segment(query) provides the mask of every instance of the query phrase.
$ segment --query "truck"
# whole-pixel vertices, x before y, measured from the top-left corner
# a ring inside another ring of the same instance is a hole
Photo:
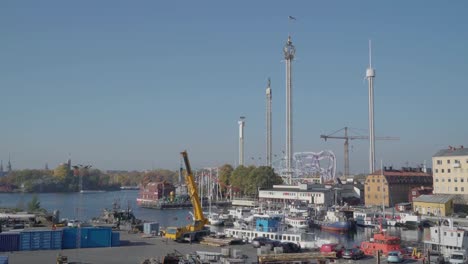
[[[427,254],[427,259],[429,260],[429,264],[443,264],[444,262],[444,257],[440,252],[436,251],[429,251]]]
[[[188,192],[193,208],[193,223],[185,226],[179,227],[170,227],[166,228],[164,235],[165,238],[180,242],[186,241],[189,242],[201,239],[200,238],[209,234],[209,229],[206,228],[206,226],[209,222],[207,218],[204,216],[196,186],[188,157],[187,151],[183,151],[181,154],[186,168],[185,175],[185,180],[187,187]]]
[[[449,263],[452,264],[466,264],[468,263],[467,252],[463,250],[455,250],[450,254]]]

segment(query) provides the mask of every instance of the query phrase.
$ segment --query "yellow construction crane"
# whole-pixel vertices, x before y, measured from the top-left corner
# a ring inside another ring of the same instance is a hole
[[[204,217],[199,197],[194,179],[189,161],[187,152],[183,151],[181,154],[185,164],[186,169],[185,180],[193,208],[193,223],[189,225],[181,227],[168,227],[165,232],[164,236],[169,239],[177,241],[190,241],[197,240],[201,237],[209,234],[209,230],[204,227],[210,222]]]
[[[369,139],[369,137],[367,136],[349,136],[348,133],[348,127],[344,127],[328,135],[320,135],[320,138],[323,138],[326,142],[328,138],[329,139],[343,139],[345,140],[344,145],[344,171],[345,177],[348,177],[350,172],[349,171],[349,140],[356,140],[361,139],[359,140]],[[401,138],[397,137],[376,137],[376,140],[398,140]],[[335,136],[336,133],[343,131],[344,129],[344,136]]]

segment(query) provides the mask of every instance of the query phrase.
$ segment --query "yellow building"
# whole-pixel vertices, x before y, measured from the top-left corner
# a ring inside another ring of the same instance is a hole
[[[434,187],[433,194],[447,194],[468,195],[468,149],[461,146],[458,148],[451,147],[439,151],[432,157],[434,181]]]
[[[395,170],[390,167],[388,168],[384,168],[383,172],[380,170],[371,174],[366,177],[364,193],[365,203],[366,206],[387,206],[385,207],[393,206],[397,203],[408,202],[409,198],[410,190],[415,187],[432,187],[432,175],[424,172],[419,168],[403,168],[400,170]]]
[[[447,216],[452,215],[454,211],[454,207],[453,202],[454,195],[421,195],[413,200],[413,211],[418,213],[422,215]]]

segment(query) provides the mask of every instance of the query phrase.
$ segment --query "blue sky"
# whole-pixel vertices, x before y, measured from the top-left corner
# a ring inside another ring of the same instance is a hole
[[[194,167],[236,164],[238,155],[238,117],[246,116],[246,158],[256,157],[257,163],[265,162],[265,89],[267,78],[271,77],[273,93],[273,150],[278,155],[285,147],[285,72],[282,60],[282,48],[290,31],[297,51],[293,67],[294,151],[317,151],[328,149],[334,151],[338,160],[338,171],[343,167],[343,140],[323,142],[319,137],[345,126],[368,129],[367,86],[364,77],[368,61],[368,38],[373,40],[373,65],[376,70],[375,95],[376,136],[399,136],[400,141],[376,141],[376,160],[396,166],[431,163],[431,157],[436,151],[449,145],[467,145],[468,125],[466,118],[468,58],[468,3],[463,1],[203,1],[16,1],[0,1],[0,110],[1,114],[0,157],[5,163],[10,152],[14,168],[42,168],[47,161],[51,168],[65,160],[70,152],[74,162],[91,164],[100,169],[125,169],[178,168],[180,150],[187,149]],[[352,141],[351,172],[367,172],[368,141]],[[288,24],[288,15],[296,16],[297,21]]]

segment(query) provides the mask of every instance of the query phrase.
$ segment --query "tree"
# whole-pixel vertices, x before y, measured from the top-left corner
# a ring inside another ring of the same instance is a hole
[[[61,164],[55,168],[54,171],[53,175],[59,179],[63,181],[64,180],[68,177],[69,173],[68,165],[66,164]]]
[[[240,189],[241,194],[246,194],[245,189],[248,184],[248,177],[249,173],[256,167],[252,166],[246,167],[242,165],[240,165],[232,172],[230,180],[230,185],[233,187]]]
[[[245,194],[253,196],[258,195],[258,188],[272,188],[273,185],[278,184],[282,184],[283,182],[282,178],[277,175],[271,167],[265,166],[261,166],[254,169],[248,174],[247,180],[246,178],[247,183],[245,186]]]
[[[33,212],[35,212],[41,210],[41,207],[40,202],[37,196],[38,195],[33,195],[32,199],[28,204],[28,211]]]
[[[226,190],[226,186],[229,186],[231,183],[230,179],[233,171],[234,171],[233,167],[229,164],[226,164],[219,168],[219,180],[220,182],[223,186],[222,191],[225,192]]]

